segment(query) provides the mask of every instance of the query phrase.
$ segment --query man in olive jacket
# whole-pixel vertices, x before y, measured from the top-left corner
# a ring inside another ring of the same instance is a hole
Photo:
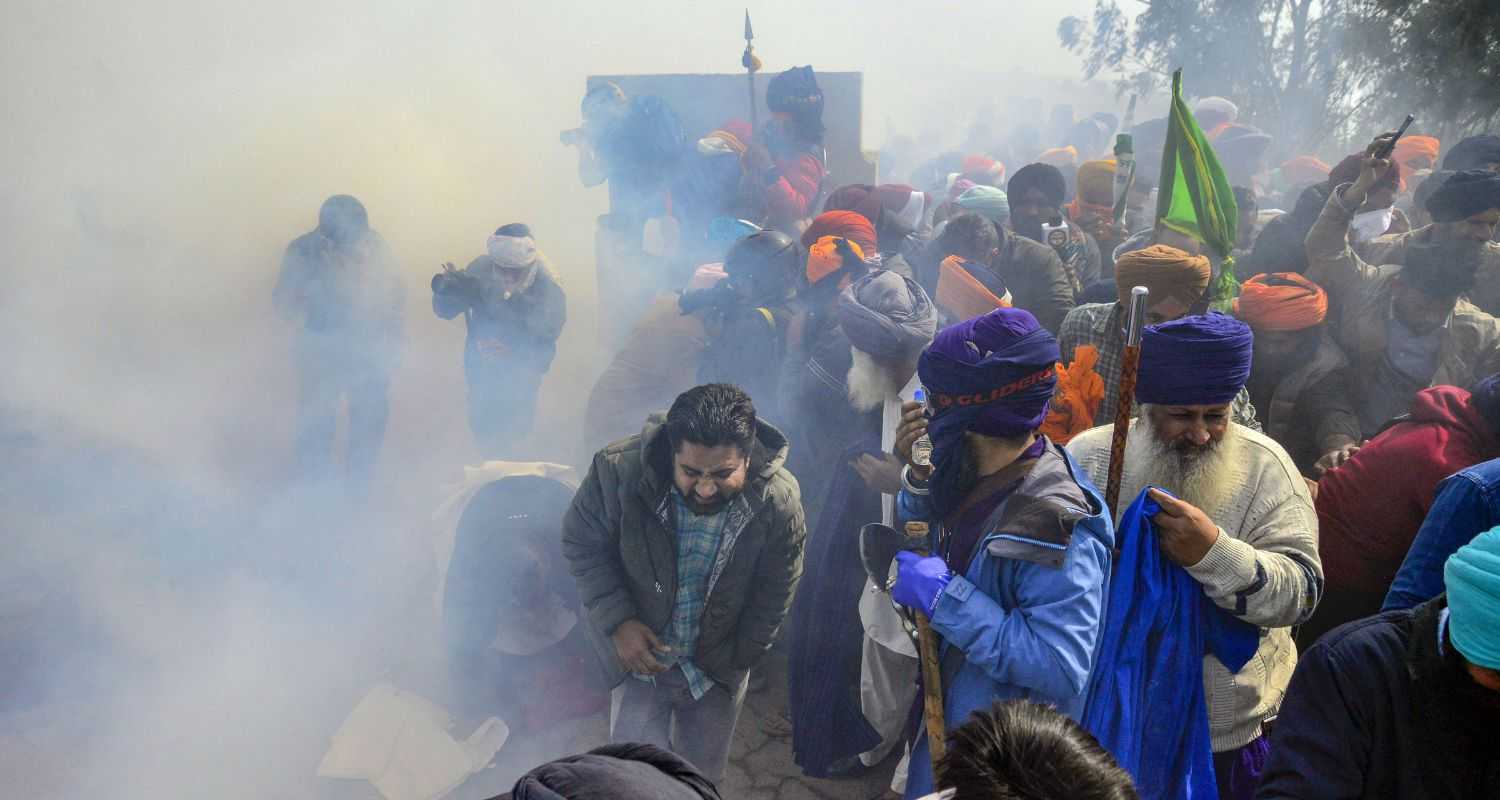
[[[564,521],[562,545],[587,615],[587,630],[610,686],[624,685],[620,704],[611,722],[611,740],[652,743],[684,756],[715,782],[722,776],[749,672],[768,651],[789,609],[801,571],[806,530],[797,481],[784,467],[788,444],[781,432],[757,419],[751,399],[736,386],[709,383],[680,394],[665,417],[653,416],[640,434],[607,446],[596,455]]]

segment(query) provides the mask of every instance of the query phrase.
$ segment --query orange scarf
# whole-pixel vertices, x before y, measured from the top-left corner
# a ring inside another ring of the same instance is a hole
[[[1095,370],[1099,355],[1096,346],[1083,345],[1076,348],[1074,361],[1068,367],[1058,363],[1056,388],[1045,420],[1040,430],[1051,440],[1064,445],[1078,434],[1094,426],[1095,415],[1104,397],[1105,388],[1103,380]]]

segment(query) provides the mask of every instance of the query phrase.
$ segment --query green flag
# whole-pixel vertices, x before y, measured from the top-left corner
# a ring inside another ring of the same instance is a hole
[[[1224,261],[1219,274],[1210,289],[1211,306],[1224,311],[1239,291],[1230,254],[1237,240],[1238,210],[1231,186],[1212,148],[1181,96],[1181,69],[1173,73],[1171,105],[1162,162],[1157,210],[1158,224],[1201,241]]]

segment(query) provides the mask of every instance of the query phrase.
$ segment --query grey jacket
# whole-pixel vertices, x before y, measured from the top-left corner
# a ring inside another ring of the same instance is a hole
[[[665,634],[676,600],[677,547],[672,502],[671,453],[662,415],[651,416],[642,432],[599,450],[563,521],[562,548],[578,587],[587,620],[586,631],[610,687],[626,677],[610,636],[626,620],[637,619],[661,636]],[[721,544],[709,578],[693,662],[717,682],[733,687],[770,647],[789,609],[801,572],[806,530],[797,481],[783,466],[789,446],[784,436],[768,423],[760,422],[745,490],[731,505]]]

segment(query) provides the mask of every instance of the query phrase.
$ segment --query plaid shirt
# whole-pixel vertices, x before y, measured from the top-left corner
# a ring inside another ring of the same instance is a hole
[[[1104,381],[1105,391],[1103,399],[1093,418],[1096,425],[1113,424],[1115,418],[1124,346],[1124,309],[1119,303],[1095,303],[1081,305],[1073,309],[1063,320],[1058,336],[1063,365],[1071,365],[1078,346],[1091,345],[1097,348],[1099,355],[1095,370]],[[1261,429],[1247,391],[1243,386],[1230,407],[1233,421],[1257,431]]]
[[[693,663],[691,655],[695,650],[710,579],[729,516],[729,506],[712,515],[699,515],[693,512],[680,492],[674,488],[671,492],[677,537],[677,591],[672,615],[663,640],[677,655],[659,659],[665,664],[680,666],[694,699],[700,699],[712,686],[713,680]]]

